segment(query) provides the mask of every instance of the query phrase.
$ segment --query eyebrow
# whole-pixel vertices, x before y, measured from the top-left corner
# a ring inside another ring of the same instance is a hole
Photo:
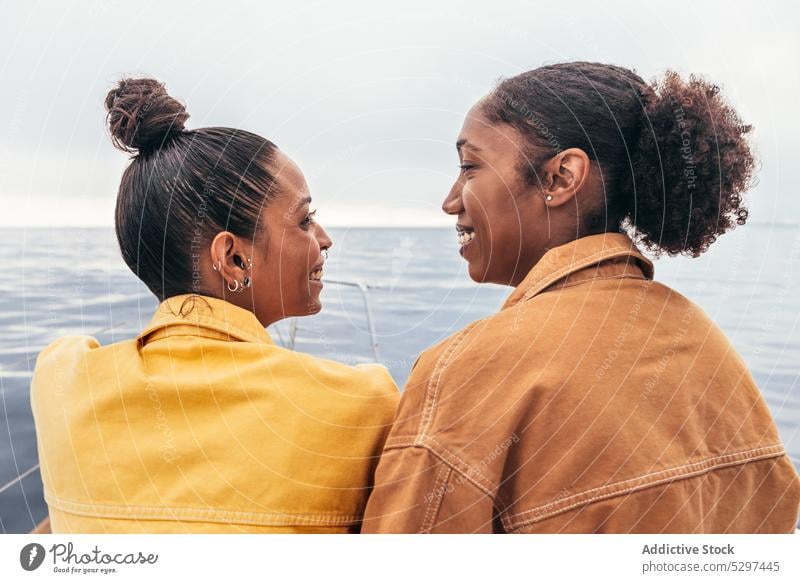
[[[312,200],[313,199],[309,196],[306,197],[300,200],[292,212],[298,213],[302,211],[303,207],[310,204]]]
[[[463,148],[468,148],[474,151],[480,151],[480,148],[471,143],[465,139],[461,139],[456,142],[456,147],[459,151]]]

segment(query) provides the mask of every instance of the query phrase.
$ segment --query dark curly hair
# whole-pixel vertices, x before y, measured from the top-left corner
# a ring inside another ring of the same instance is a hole
[[[718,87],[692,75],[687,82],[674,72],[667,72],[663,80],[649,84],[631,70],[611,65],[574,61],[541,67],[502,81],[483,103],[483,113],[491,122],[511,124],[527,140],[521,162],[525,178],[532,184],[539,180],[542,163],[566,148],[580,148],[600,166],[605,202],[590,209],[580,218],[583,234],[615,229],[624,230],[652,253],[700,255],[723,233],[746,222],[748,214],[741,195],[751,186],[755,163],[747,138],[752,126],[743,124],[734,109],[723,100]]]
[[[271,167],[277,148],[273,143],[255,134],[238,129],[217,127],[186,130],[184,124],[189,116],[182,104],[167,94],[163,84],[153,78],[122,79],[106,96],[107,119],[113,143],[121,149],[134,155],[122,178],[117,197],[115,221],[117,237],[123,258],[129,267],[161,301],[172,296],[199,291],[195,252],[210,242],[217,233],[224,229],[251,241],[263,227],[259,222],[261,210],[277,193],[277,184]]]

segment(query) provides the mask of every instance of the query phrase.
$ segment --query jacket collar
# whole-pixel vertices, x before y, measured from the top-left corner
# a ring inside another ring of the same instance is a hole
[[[527,300],[576,273],[587,268],[616,259],[621,265],[616,269],[623,275],[636,270],[642,278],[653,279],[653,263],[641,254],[627,235],[620,233],[605,233],[580,238],[561,246],[548,250],[506,300],[501,309],[509,308],[521,301]]]
[[[167,336],[170,331],[179,331],[184,334],[188,333],[217,338],[272,344],[271,338],[253,313],[221,299],[197,294],[184,294],[168,298],[159,305],[148,326],[136,338],[141,342]]]

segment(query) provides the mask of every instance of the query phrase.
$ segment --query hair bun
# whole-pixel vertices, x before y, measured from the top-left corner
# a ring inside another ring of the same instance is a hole
[[[631,163],[634,172],[635,200],[629,201],[631,221],[638,233],[639,242],[655,253],[680,254],[699,256],[722,234],[746,222],[749,214],[742,195],[753,185],[756,162],[748,137],[753,127],[742,122],[734,108],[723,98],[719,87],[695,75],[683,79],[674,71],[667,71],[665,77],[651,86],[644,108],[645,120],[637,146],[632,150]]]
[[[183,105],[167,93],[163,84],[152,78],[124,79],[106,95],[105,104],[109,128],[114,145],[125,152],[150,152],[158,149],[176,135],[184,131],[184,123],[190,117]]]

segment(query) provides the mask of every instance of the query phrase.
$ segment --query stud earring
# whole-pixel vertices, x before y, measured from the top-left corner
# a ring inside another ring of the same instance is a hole
[[[242,284],[242,289],[249,288],[251,285],[252,281],[250,277],[246,275],[243,279]]]
[[[547,195],[546,198],[547,201],[552,201],[553,199],[552,195]]]
[[[218,264],[214,264],[213,263],[212,268],[214,271],[219,271],[221,268],[221,261],[220,261],[216,263]]]

